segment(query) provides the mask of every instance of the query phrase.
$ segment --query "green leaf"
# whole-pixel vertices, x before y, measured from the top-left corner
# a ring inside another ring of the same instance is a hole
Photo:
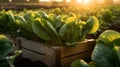
[[[64,38],[65,32],[67,31],[66,28],[67,25],[65,24],[60,28],[59,33],[60,37],[63,38]]]
[[[95,62],[90,62],[89,65],[89,67],[96,67],[96,66]]]
[[[95,44],[97,45],[94,50],[92,55],[92,59],[95,63],[96,61],[97,66],[100,67],[114,67],[116,63],[115,58],[114,60],[114,56],[111,50],[113,49],[110,49],[102,44],[100,43]]]
[[[49,16],[45,13],[47,12],[42,11],[38,11],[38,12],[42,18],[47,19],[48,17]]]
[[[99,36],[98,41],[94,50],[93,49],[92,59],[95,63],[96,62],[97,67],[120,67],[119,63],[120,65],[120,60],[119,56],[120,56],[118,53],[120,53],[119,50],[120,52],[119,47],[120,49],[120,45],[117,44],[120,44],[119,40],[120,42],[120,33],[110,30],[108,30],[104,32]]]
[[[83,39],[81,38],[85,35],[82,35],[82,23],[74,21],[70,21],[70,22],[65,24],[62,26],[61,27],[59,31],[59,34],[61,38],[65,43],[65,44],[70,46],[71,44],[71,46],[76,45],[77,45],[77,42],[79,42]]]
[[[10,66],[10,65],[5,58],[4,60],[0,60],[0,67],[13,67],[15,66]]]
[[[88,67],[88,65],[85,61],[81,60],[78,60],[74,61],[71,65],[71,67]]]
[[[13,62],[14,64],[15,58],[22,52],[18,50],[15,52],[15,55],[11,56],[9,54],[13,49],[14,45],[13,44],[6,36],[2,35],[0,35],[0,67],[14,67]]]
[[[99,37],[95,47],[92,54],[92,62],[89,63],[89,65],[83,61],[80,62],[79,60],[73,62],[71,66],[74,67],[120,67],[120,33],[116,32],[112,30],[108,30],[104,32],[99,36]]]
[[[61,45],[61,41],[57,31],[56,30],[49,21],[46,20],[42,18],[36,18],[33,23],[33,25],[32,23],[33,32],[41,38],[47,41],[45,42],[48,43],[52,45]]]
[[[98,39],[99,39],[99,41],[106,43],[108,43],[106,45],[113,42],[115,40],[120,38],[120,33],[117,32],[112,30],[108,30],[106,31],[101,34],[100,35]]]
[[[50,22],[42,18],[41,17],[41,21],[40,24],[47,30],[50,35],[53,34],[51,35],[55,34],[53,35],[58,35],[57,31],[56,30]]]
[[[95,33],[98,29],[99,27],[99,23],[98,19],[94,16],[93,16],[89,18],[85,26],[84,32],[85,30],[84,34],[91,34]]]
[[[20,27],[25,29],[29,31],[33,31],[32,30],[31,24],[27,23],[27,22],[23,16],[16,16],[15,21],[16,19],[16,24],[20,26]],[[31,20],[31,22],[32,22],[32,21]]]
[[[4,56],[5,58],[12,49],[14,45],[12,43],[6,36],[2,35],[0,35],[0,60],[3,59],[4,59]]]
[[[56,29],[59,28],[64,24],[60,15],[56,17],[56,23],[55,27]]]
[[[52,14],[52,13],[48,15],[48,21],[53,25],[55,29],[59,28],[63,23],[61,21],[61,16],[59,15],[58,17],[56,14]]]
[[[41,23],[41,19],[39,18],[37,18],[33,21],[32,26],[33,32],[39,36],[41,38],[47,40],[51,40],[51,38],[49,34],[45,28],[39,23]]]
[[[65,23],[69,23],[67,24],[74,22],[76,22],[76,17],[68,17],[65,22]]]
[[[102,14],[103,20],[107,21],[108,23],[112,18],[112,12],[108,9],[104,10],[101,11],[103,11]]]
[[[79,44],[81,42],[75,42],[71,43],[66,43],[67,46],[74,46]]]
[[[120,46],[116,46],[116,44],[113,49],[113,51],[116,55],[117,58],[116,61],[117,59],[120,64]]]
[[[10,21],[14,22],[15,21],[14,14],[12,12],[8,12],[8,16]]]
[[[16,50],[14,55],[12,56],[7,56],[6,59],[10,66],[13,67],[15,66],[13,64],[16,58],[17,57],[23,52],[20,50]]]
[[[57,15],[52,13],[50,14],[48,14],[48,22],[49,20],[54,27],[55,25],[56,21],[55,23]]]
[[[47,22],[48,27],[53,31],[55,35],[59,35],[58,34],[56,30],[52,25],[50,22]]]

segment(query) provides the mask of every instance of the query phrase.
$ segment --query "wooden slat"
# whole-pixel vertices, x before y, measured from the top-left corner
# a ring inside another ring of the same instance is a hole
[[[31,40],[21,39],[21,44],[22,48],[26,48],[37,52],[40,53],[50,56],[55,56],[53,55],[55,50],[48,46],[42,43],[36,42]]]
[[[89,50],[90,46],[94,45],[95,44],[95,40],[89,40],[87,41],[81,42],[80,44],[74,47],[62,47],[61,50],[61,58],[71,55],[72,55],[84,52]]]
[[[65,58],[61,60],[61,67],[70,67],[71,63],[76,60],[79,59],[86,59],[86,58],[88,54],[87,52],[80,54],[69,57]]]
[[[49,67],[57,67],[55,66],[56,62],[55,63],[56,58],[51,56],[42,55],[28,50],[24,49],[22,49],[23,53],[22,54],[23,57],[31,59],[32,61],[36,61],[39,60],[43,62]]]
[[[33,41],[32,40],[28,40],[19,38],[20,39],[20,43],[19,43],[21,46],[21,50],[22,48],[23,52],[22,56],[25,57],[26,57],[34,61],[37,60],[43,61],[47,66],[48,64],[48,67],[69,67],[69,66],[73,60],[74,61],[76,59],[81,59],[79,58],[83,59],[86,58],[90,58],[91,51],[93,48],[91,50],[91,47],[94,47],[95,43],[95,40],[87,40],[83,42],[81,42],[78,46],[74,47],[68,47],[62,46],[58,47],[48,46],[42,43]]]

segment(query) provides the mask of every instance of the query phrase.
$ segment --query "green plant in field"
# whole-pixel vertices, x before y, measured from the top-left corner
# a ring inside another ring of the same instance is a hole
[[[87,20],[87,22],[82,21],[78,22],[77,23],[77,19],[74,17],[70,17],[64,22],[66,22],[60,29],[59,34],[62,41],[67,45],[71,46],[77,44],[85,39],[85,36],[88,34],[92,34],[97,31],[97,30],[99,27],[99,22],[97,18],[93,16],[91,17]]]
[[[3,11],[5,10],[1,11],[0,12],[0,31],[1,33],[14,34],[18,28],[16,25],[14,17],[14,11],[11,10],[7,11]]]
[[[91,61],[88,65],[85,61],[81,60],[76,60],[76,61],[72,63],[71,67],[120,67],[120,33],[117,32],[112,30],[108,30],[104,32],[99,36],[99,37],[96,45],[93,51],[92,56],[92,63]]]
[[[47,18],[47,14],[43,11],[36,11],[30,10],[26,10],[19,13],[20,14],[15,15],[15,17],[16,27],[17,25],[19,29],[17,31],[17,36],[21,36],[28,39],[38,40],[42,40],[40,38],[36,38],[38,37],[33,33],[32,26],[32,22],[34,19],[38,17]],[[29,33],[29,34],[28,35],[28,33]]]
[[[14,67],[13,62],[14,62],[16,57],[22,52],[17,50],[16,50],[14,55],[10,56],[9,54],[13,49],[14,45],[6,36],[2,35],[0,35],[0,67]]]
[[[43,39],[49,44],[56,46],[64,45],[65,47],[65,45],[69,46],[73,46],[79,43],[79,42],[84,40],[86,35],[88,34],[92,34],[92,33],[96,32],[99,27],[99,22],[97,18],[93,16],[89,18],[87,22],[81,21],[78,20],[74,15],[74,14],[71,15],[66,17],[64,16],[57,16],[54,14],[49,14],[48,17],[48,19],[41,18],[37,18],[33,21],[32,26],[33,32],[41,38]]]
[[[57,16],[56,14],[50,13],[49,15],[48,13],[48,17],[47,20],[52,24],[55,29],[59,29],[64,23],[63,24],[62,19],[63,19],[65,18],[59,15]]]
[[[15,16],[15,19],[16,23],[19,27],[32,32],[32,22],[35,18],[40,17],[46,19],[47,19],[47,14],[43,11],[35,11],[31,10],[28,10],[21,12]]]

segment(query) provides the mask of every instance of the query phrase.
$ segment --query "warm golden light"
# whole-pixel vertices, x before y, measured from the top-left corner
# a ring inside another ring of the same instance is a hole
[[[48,2],[52,0],[50,0],[39,0],[39,2]]]
[[[113,0],[115,3],[119,1],[117,0]]]
[[[113,0],[115,4],[116,3],[120,3],[120,0]]]
[[[115,2],[117,2],[117,0],[112,0]]]
[[[77,0],[78,3],[82,3],[82,0]]]
[[[12,0],[9,0],[9,2],[12,2]]]
[[[66,2],[71,2],[71,0],[66,0]]]
[[[89,4],[91,0],[77,0],[78,3],[87,4]]]
[[[26,0],[28,2],[31,0]]]
[[[62,2],[64,0],[52,0],[58,2]]]
[[[98,3],[104,3],[104,0],[98,0]]]
[[[73,0],[74,3],[75,2],[85,4],[90,4],[90,3],[94,4],[99,3],[100,4],[104,3],[105,0]],[[39,0],[37,1],[44,2],[51,2],[55,1],[58,2],[62,2],[63,0]],[[72,0],[65,0],[67,3],[73,2],[72,1]],[[114,2],[115,3],[120,2],[120,0],[113,0]],[[9,2],[12,2],[12,0],[9,0]],[[26,0],[28,2],[31,0]]]
[[[83,1],[85,4],[89,4],[90,2],[90,0],[85,0]]]

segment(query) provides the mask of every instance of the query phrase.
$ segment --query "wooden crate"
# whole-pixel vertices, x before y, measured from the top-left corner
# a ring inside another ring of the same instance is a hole
[[[42,43],[36,42],[31,40],[27,40],[22,38],[19,38],[20,42],[19,44],[21,45],[21,50],[23,50],[22,56],[30,59],[34,61],[39,60],[43,62],[49,67],[70,67],[70,65],[74,60],[79,59],[85,59],[90,58],[91,54],[91,52],[93,48],[95,45],[95,40],[92,39],[88,40],[85,41],[80,43],[78,46],[74,47],[67,47],[63,46],[59,47],[48,46]]]

